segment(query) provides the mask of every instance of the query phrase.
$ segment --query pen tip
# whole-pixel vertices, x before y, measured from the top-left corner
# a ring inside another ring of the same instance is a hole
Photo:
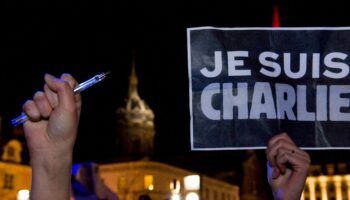
[[[107,75],[111,73],[111,71],[107,71],[106,73],[105,71],[105,75]]]

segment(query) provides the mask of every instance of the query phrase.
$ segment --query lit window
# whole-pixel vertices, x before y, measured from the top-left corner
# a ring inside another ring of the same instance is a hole
[[[151,175],[145,175],[144,178],[144,183],[145,189],[149,190],[153,190],[154,188],[153,180],[153,176]]]
[[[3,183],[3,188],[6,189],[13,189],[13,184],[14,176],[13,174],[9,174],[5,173]]]
[[[200,176],[198,175],[191,175],[184,177],[184,185],[186,190],[199,190],[200,188]]]

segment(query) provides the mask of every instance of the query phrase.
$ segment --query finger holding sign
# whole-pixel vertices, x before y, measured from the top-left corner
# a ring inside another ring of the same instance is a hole
[[[270,139],[267,146],[266,153],[267,158],[268,162],[267,167],[268,180],[272,190],[275,199],[287,199],[294,200],[300,199],[300,197],[304,187],[308,171],[309,166],[311,161],[309,155],[304,151],[297,147],[291,139],[286,133],[282,133],[275,136]]]

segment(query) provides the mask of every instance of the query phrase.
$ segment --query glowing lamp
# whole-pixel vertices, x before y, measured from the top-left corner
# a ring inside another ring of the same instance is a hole
[[[171,196],[171,200],[180,200],[180,195],[178,194],[174,194]]]
[[[191,175],[184,177],[184,186],[186,190],[199,190],[200,188],[200,176],[198,175]],[[186,198],[187,200],[187,197]]]
[[[29,200],[30,195],[30,191],[28,190],[19,190],[17,194],[17,200]]]
[[[198,194],[194,192],[191,192],[187,194],[185,200],[199,200],[199,198]]]

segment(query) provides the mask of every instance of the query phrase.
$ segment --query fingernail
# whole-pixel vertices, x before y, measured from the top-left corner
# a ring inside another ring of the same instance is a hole
[[[45,73],[44,78],[47,79],[45,78],[52,79],[56,78],[52,75],[48,73]]]

